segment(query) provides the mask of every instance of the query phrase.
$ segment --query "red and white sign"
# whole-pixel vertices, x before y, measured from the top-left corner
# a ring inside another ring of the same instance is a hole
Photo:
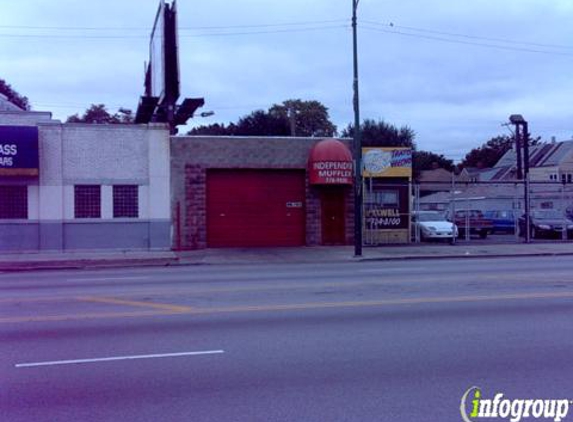
[[[309,163],[309,180],[310,184],[334,185],[351,185],[353,182],[353,161],[352,156],[349,150],[340,140],[332,139],[326,139],[317,143],[310,152]]]
[[[352,162],[344,161],[345,162],[335,161],[320,161],[311,163],[310,174],[310,184],[352,184],[353,176],[353,166]]]

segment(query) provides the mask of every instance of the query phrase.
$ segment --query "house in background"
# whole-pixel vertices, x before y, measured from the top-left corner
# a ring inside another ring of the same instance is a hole
[[[556,142],[531,146],[529,162],[530,170],[530,181],[535,182],[550,182],[573,183],[573,140]],[[486,181],[507,180],[516,180],[516,165],[517,161],[515,149],[509,149],[502,157],[491,170],[485,176],[482,180]]]
[[[458,209],[478,209],[483,211],[506,210],[523,210],[524,202],[523,182],[517,180],[516,157],[515,149],[511,149],[505,153],[494,167],[482,169],[466,169],[467,181],[457,180],[462,183],[457,183],[420,199],[420,209],[446,210],[453,205]],[[573,208],[573,140],[530,146],[530,202],[532,209],[556,209],[564,212]]]
[[[442,168],[436,168],[434,169],[421,171],[417,179],[417,183],[419,184],[420,192],[420,197],[439,192],[448,192],[452,189],[452,184],[469,182],[472,179],[466,169],[463,169],[461,173],[457,174]]]

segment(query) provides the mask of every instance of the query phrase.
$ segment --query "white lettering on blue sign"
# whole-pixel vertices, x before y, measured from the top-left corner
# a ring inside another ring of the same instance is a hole
[[[12,167],[13,165],[13,157],[4,157],[0,156],[0,166],[8,167]]]
[[[13,156],[17,155],[18,151],[17,150],[17,145],[13,144],[0,144],[0,155],[9,156]]]

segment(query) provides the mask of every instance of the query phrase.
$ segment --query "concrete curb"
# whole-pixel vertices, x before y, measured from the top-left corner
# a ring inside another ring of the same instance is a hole
[[[16,272],[33,271],[56,270],[81,269],[110,268],[152,267],[169,266],[177,265],[179,258],[176,257],[172,258],[159,258],[139,259],[135,258],[119,259],[87,259],[52,261],[34,261],[6,263],[0,263],[0,272]]]
[[[502,258],[541,257],[568,256],[573,256],[573,252],[537,252],[533,253],[500,254],[482,254],[454,255],[444,255],[440,256],[432,255],[408,256],[380,257],[357,258],[358,261],[388,261],[411,260],[430,260],[463,259],[491,258],[492,259]]]
[[[488,253],[461,255],[402,255],[396,256],[364,257],[358,258],[352,257],[336,258],[309,260],[296,259],[274,260],[270,261],[240,260],[225,262],[210,262],[208,258],[200,260],[187,260],[183,259],[174,265],[179,266],[210,265],[221,265],[225,266],[234,265],[245,265],[286,264],[316,264],[348,262],[351,263],[368,262],[401,261],[424,260],[472,259],[526,258],[531,257],[573,256],[573,252],[535,252],[529,253],[505,254],[486,254]]]
[[[422,260],[474,259],[516,258],[539,257],[573,256],[573,252],[563,252],[537,251],[539,252],[507,253],[500,254],[484,253],[477,253],[442,255],[402,255],[359,257],[346,256],[330,257],[326,258],[318,257],[314,260],[292,258],[288,257],[283,260],[276,256],[269,260],[262,259],[231,259],[226,262],[222,259],[210,259],[210,257],[203,257],[196,259],[187,259],[175,256],[156,258],[105,258],[99,259],[91,258],[87,259],[43,260],[16,262],[0,262],[0,272],[15,272],[74,269],[123,268],[152,267],[214,265],[221,265],[225,266],[236,265],[293,264],[319,264],[337,262],[350,262],[348,263]]]

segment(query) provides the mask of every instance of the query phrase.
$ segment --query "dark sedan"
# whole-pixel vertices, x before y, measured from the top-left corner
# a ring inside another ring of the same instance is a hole
[[[545,210],[535,210],[530,212],[530,234],[531,238],[549,237],[554,238],[562,238],[564,230],[567,234],[568,239],[569,238],[573,237],[573,221],[557,210],[551,209]],[[518,221],[519,227],[519,236],[525,236],[525,216],[521,216]]]

